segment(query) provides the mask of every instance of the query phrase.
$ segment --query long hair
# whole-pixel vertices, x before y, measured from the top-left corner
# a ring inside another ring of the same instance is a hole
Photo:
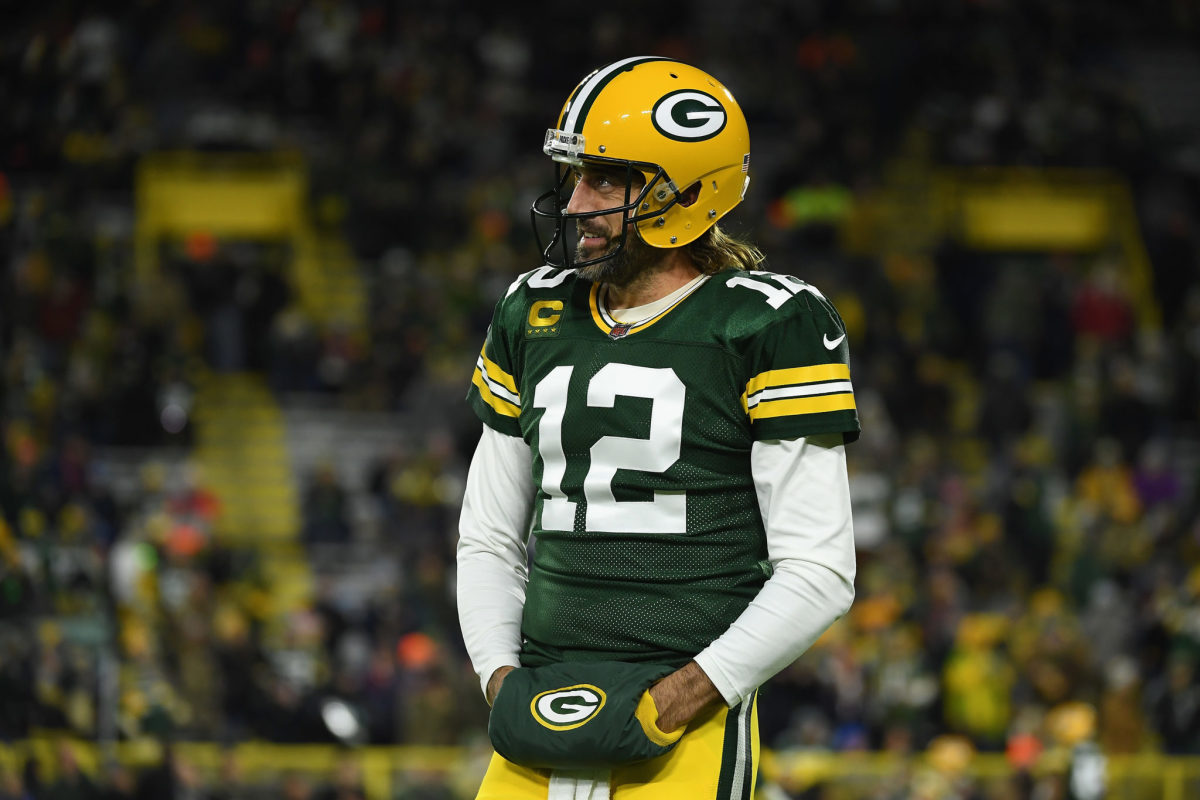
[[[741,269],[750,270],[760,266],[765,259],[764,254],[753,244],[723,231],[719,225],[715,224],[697,239],[686,246],[686,250],[695,265],[702,273],[711,275],[729,269]]]

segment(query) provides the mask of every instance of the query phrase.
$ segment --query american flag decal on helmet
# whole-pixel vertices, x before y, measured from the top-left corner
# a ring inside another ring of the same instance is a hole
[[[744,155],[742,167],[742,173],[748,173],[750,161],[750,154],[748,153]]]

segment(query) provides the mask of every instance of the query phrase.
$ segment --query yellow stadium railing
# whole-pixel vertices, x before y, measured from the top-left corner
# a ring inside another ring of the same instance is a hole
[[[368,800],[393,800],[416,788],[434,785],[450,796],[471,799],[492,753],[485,739],[473,747],[421,747],[413,746],[345,748],[331,745],[288,745],[252,742],[228,746],[212,743],[179,743],[172,746],[173,758],[201,785],[212,789],[231,782],[240,788],[269,792],[285,781],[299,779],[314,787],[334,784],[338,774],[354,774]],[[1013,796],[1004,788],[1017,774],[1004,755],[976,753],[962,763],[949,764],[925,752],[904,757],[882,753],[833,753],[800,751],[764,751],[759,778],[759,800],[790,798],[819,786],[822,796],[848,800],[868,800],[882,796],[931,797],[949,796],[937,788],[974,784],[985,798]],[[52,784],[68,762],[77,763],[79,771],[100,781],[113,763],[137,771],[162,765],[168,749],[158,741],[123,742],[109,745],[49,736],[0,744],[0,771],[20,775],[28,759],[34,759],[42,780]],[[1103,755],[1104,800],[1187,800],[1200,796],[1200,756]],[[1068,757],[1063,752],[1047,751],[1028,770],[1032,780],[1066,779]]]

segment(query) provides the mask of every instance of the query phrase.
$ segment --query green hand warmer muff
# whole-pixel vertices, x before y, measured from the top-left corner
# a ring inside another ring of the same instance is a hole
[[[669,666],[615,662],[570,662],[535,668],[517,668],[507,675],[494,701],[489,720],[489,737],[496,752],[512,763],[528,767],[558,769],[614,766],[654,758],[671,750],[682,735],[684,728],[666,734],[657,728],[658,714],[647,688],[674,670]]]

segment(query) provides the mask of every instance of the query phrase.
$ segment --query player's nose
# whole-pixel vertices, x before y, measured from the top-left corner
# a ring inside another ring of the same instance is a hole
[[[573,190],[566,209],[568,213],[581,213],[600,210],[599,196],[595,189],[589,186],[586,181],[579,181]]]

